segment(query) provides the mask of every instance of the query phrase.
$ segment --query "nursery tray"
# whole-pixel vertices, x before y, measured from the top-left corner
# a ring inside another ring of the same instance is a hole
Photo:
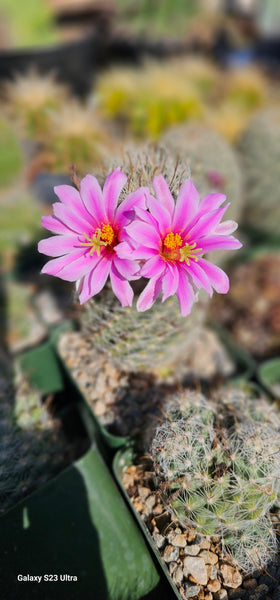
[[[117,481],[132,510],[159,564],[169,584],[168,599],[172,600],[175,598],[182,600],[182,598],[179,593],[170,576],[168,570],[161,557],[160,554],[155,545],[151,535],[138,513],[135,509],[123,485],[122,476],[125,470],[132,465],[135,458],[135,453],[131,447],[120,449],[116,454],[113,461],[113,470]]]
[[[92,446],[83,456],[42,487],[21,501],[0,518],[0,587],[3,600],[81,600],[135,600],[165,597],[158,592],[161,583],[157,568],[141,533],[126,505],[100,453],[92,432]],[[57,360],[52,341],[25,353],[20,358],[23,368],[28,374],[32,383],[43,394],[59,391],[64,394],[71,407],[75,407],[70,387],[65,386],[64,375]],[[17,576],[42,576],[41,582],[19,581]]]

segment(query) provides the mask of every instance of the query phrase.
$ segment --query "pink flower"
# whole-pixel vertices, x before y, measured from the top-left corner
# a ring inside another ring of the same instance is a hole
[[[88,174],[81,182],[80,193],[73,187],[66,185],[56,187],[55,192],[60,201],[53,204],[54,216],[48,216],[42,217],[42,225],[47,229],[58,235],[47,238],[40,241],[38,247],[39,252],[55,258],[47,262],[43,268],[42,273],[53,275],[67,281],[76,282],[81,304],[101,291],[109,275],[113,291],[123,306],[132,305],[133,292],[128,280],[139,279],[139,265],[131,256],[132,249],[124,227],[129,224],[134,214],[133,208],[137,207],[142,210],[146,208],[146,197],[148,188],[141,188],[130,194],[118,205],[118,198],[127,178],[118,167],[105,181],[103,192],[96,178]]]
[[[216,249],[235,249],[240,248],[242,244],[230,234],[238,227],[234,221],[220,222],[229,204],[221,207],[226,197],[219,193],[211,194],[205,197],[200,201],[198,192],[191,180],[187,179],[182,185],[179,192],[176,205],[162,174],[152,180],[156,198],[149,194],[147,198],[147,207],[150,212],[137,208],[135,212],[137,217],[127,228],[127,232],[136,245],[132,256],[145,262],[140,274],[150,280],[138,299],[137,307],[139,311],[145,311],[151,307],[160,293],[163,293],[162,302],[175,293],[178,297],[183,317],[190,313],[195,297],[196,291],[204,287],[211,297],[214,289],[220,293],[227,293],[229,286],[228,277],[221,269],[202,257],[206,252]]]

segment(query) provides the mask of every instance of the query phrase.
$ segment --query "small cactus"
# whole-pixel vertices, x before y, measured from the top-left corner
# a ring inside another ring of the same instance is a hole
[[[280,232],[280,203],[278,186],[280,155],[280,111],[276,109],[270,109],[261,112],[252,120],[241,138],[239,148],[243,166],[244,176],[245,198],[243,222],[249,228],[259,237],[263,237],[272,235],[279,236]]]
[[[83,319],[83,327],[85,332],[90,334],[87,339],[92,339],[92,345],[101,352],[105,352],[116,364],[129,371],[140,370],[152,371],[157,375],[168,375],[172,373],[175,378],[179,360],[181,364],[186,362],[187,353],[192,351],[192,343],[198,328],[203,322],[206,316],[208,300],[204,295],[195,303],[189,316],[185,320],[181,317],[177,298],[173,296],[163,303],[158,300],[148,312],[138,312],[134,304],[131,308],[123,308],[108,287],[97,296],[87,302]],[[125,193],[135,190],[139,186],[147,185],[151,187],[153,176],[161,173],[165,178],[175,198],[182,182],[188,175],[188,169],[184,161],[171,157],[165,148],[148,145],[139,150],[131,149],[118,159],[118,164],[128,177]],[[142,279],[134,284],[135,295],[141,292]],[[104,167],[107,173],[111,171],[117,163],[114,162]],[[102,183],[103,174],[99,178]]]
[[[37,489],[53,477],[66,466],[72,458],[69,444],[66,439],[61,429],[61,424],[59,420],[51,419],[46,407],[42,404],[39,392],[32,388],[19,367],[17,367],[14,384],[14,389],[12,383],[0,393],[0,514],[6,511],[28,494]]]
[[[277,549],[276,538],[270,519],[270,509],[280,501],[279,462],[280,420],[278,415],[275,423],[274,416],[270,413],[271,420],[260,417],[259,410],[242,414],[242,403],[248,401],[248,396],[234,390],[224,392],[225,398],[219,398],[218,403],[206,400],[201,394],[187,391],[177,398],[171,400],[166,412],[167,420],[158,427],[151,448],[151,453],[165,502],[169,508],[184,525],[192,525],[202,534],[220,536],[223,549],[230,553],[236,564],[245,571],[249,572],[266,565],[273,557]],[[263,400],[261,406],[256,400],[257,407],[263,409],[263,402],[269,410],[269,404]]]

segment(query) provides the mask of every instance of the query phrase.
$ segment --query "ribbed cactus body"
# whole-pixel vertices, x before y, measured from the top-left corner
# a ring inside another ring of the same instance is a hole
[[[245,200],[243,221],[245,225],[253,229],[258,234],[262,236],[267,235],[280,235],[280,204],[279,187],[280,141],[280,110],[271,109],[262,112],[252,120],[242,137],[239,147],[244,173]]]
[[[151,451],[164,500],[168,507],[184,525],[192,525],[202,534],[220,536],[223,548],[229,551],[238,566],[249,572],[262,567],[270,561],[277,549],[276,536],[270,521],[270,511],[274,505],[279,505],[280,496],[279,467],[280,418],[276,411],[272,414],[269,404],[264,401],[254,410],[243,413],[242,407],[248,400],[247,395],[234,392],[226,394],[225,400],[219,397],[218,403],[208,402],[202,395],[191,392],[186,392],[176,399],[172,399],[166,411],[167,420],[157,428]],[[261,417],[259,409],[263,410],[265,404],[269,418]]]

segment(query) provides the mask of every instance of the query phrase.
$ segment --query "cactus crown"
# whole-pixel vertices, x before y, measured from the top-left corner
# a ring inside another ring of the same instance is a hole
[[[215,404],[206,400],[202,395],[186,391],[167,407],[168,419],[157,429],[151,450],[156,472],[160,480],[164,499],[170,509],[183,524],[193,526],[202,534],[220,536],[223,549],[228,551],[238,566],[248,572],[265,565],[276,551],[276,537],[272,527],[269,515],[270,509],[280,500],[279,465],[280,454],[279,445],[280,438],[279,415],[274,425],[262,417],[263,405],[256,402],[256,409],[251,415],[242,413],[242,401],[247,398],[235,392]],[[274,420],[274,412],[270,418]]]

